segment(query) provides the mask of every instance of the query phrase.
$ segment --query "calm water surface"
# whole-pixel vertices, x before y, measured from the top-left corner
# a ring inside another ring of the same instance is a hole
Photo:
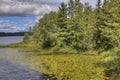
[[[9,44],[18,43],[22,41],[23,40],[23,36],[13,36],[15,37],[11,36],[9,37],[0,37],[0,46],[9,45]]]
[[[27,52],[24,52],[20,49],[3,48],[0,49],[0,80],[46,80],[42,78],[42,74],[38,72],[37,71],[32,69],[29,67],[28,68],[29,64],[30,63],[25,63],[24,60],[25,59],[24,54],[27,54]],[[8,45],[13,43],[17,43],[22,41],[23,37],[0,37],[0,45]],[[26,60],[28,60],[27,58]]]

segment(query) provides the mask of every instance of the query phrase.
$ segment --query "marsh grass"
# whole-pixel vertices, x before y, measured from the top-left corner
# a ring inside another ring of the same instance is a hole
[[[42,51],[38,52],[30,52],[29,54],[25,54],[25,58],[23,59],[27,59],[23,61],[28,61],[26,62],[31,63],[30,66],[34,69],[38,70],[38,71],[43,73],[49,75],[50,80],[54,79],[52,78],[57,78],[59,80],[105,80],[106,78],[104,72],[105,67],[100,66],[96,66],[98,62],[100,62],[102,58],[102,56],[89,55],[83,54],[54,54],[46,53],[50,51],[48,51],[44,52],[46,51]]]

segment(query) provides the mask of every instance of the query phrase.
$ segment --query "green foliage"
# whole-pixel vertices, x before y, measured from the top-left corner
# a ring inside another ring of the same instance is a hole
[[[73,0],[69,0],[68,7],[67,12],[68,10],[68,15],[70,18],[71,19],[72,19],[75,13],[74,12],[75,10],[74,9],[75,5]]]
[[[63,1],[60,6],[59,9],[57,12],[50,12],[49,14],[45,14],[43,18],[41,18],[34,28],[34,39],[36,42],[37,46],[41,47],[42,48],[65,48],[67,49],[68,48],[72,49],[74,51],[75,49],[78,53],[84,51],[92,50],[94,49],[102,51],[107,50],[109,50],[116,47],[120,47],[120,21],[119,16],[120,18],[119,11],[119,0],[118,1],[110,0],[105,0],[103,5],[102,6],[101,0],[98,0],[96,7],[94,10],[89,5],[88,3],[83,4],[79,1],[81,0],[70,0],[67,6]],[[68,51],[69,53],[69,50]]]
[[[120,50],[114,51],[111,50],[115,48],[116,48],[120,49],[120,0],[104,0],[103,6],[100,0],[97,1],[96,9],[92,9],[90,5],[87,3],[83,4],[78,0],[70,0],[68,4],[68,5],[62,2],[57,12],[51,12],[47,14],[44,15],[35,26],[33,32],[34,32],[33,36],[33,40],[34,44],[30,43],[36,48],[42,48],[42,50],[50,49],[51,50],[49,54],[45,51],[41,54],[37,53],[39,54],[34,58],[33,66],[39,70],[43,70],[43,72],[51,75],[58,78],[60,80],[112,80],[119,80],[120,78]],[[106,67],[103,71],[102,67],[97,68],[94,64],[101,59],[103,59],[99,56],[95,56],[95,57],[86,55],[88,56],[77,54],[69,54],[69,55],[66,53],[78,53],[83,52],[92,51],[95,50],[102,52],[103,51],[109,51],[102,55],[104,55],[104,67]],[[26,33],[23,41],[27,43],[29,40],[29,35],[30,34]],[[59,53],[62,55],[50,55],[50,53]],[[106,79],[105,76],[109,77],[109,79]],[[41,61],[41,64],[38,63],[38,61]],[[12,45],[16,47],[18,45]],[[26,46],[24,43],[21,44]],[[31,46],[30,44],[28,45]],[[64,53],[66,54],[61,54]]]
[[[41,22],[37,24],[34,29],[34,39],[38,45],[39,46],[43,48],[49,48],[55,46],[56,41],[57,37],[56,38],[57,32],[56,26],[57,22],[57,13],[53,12],[49,13],[51,14],[47,14],[39,21]]]
[[[30,37],[29,33],[25,33],[24,35],[23,42],[27,43],[30,38]]]
[[[62,2],[57,12],[50,12],[49,14],[45,14],[43,18],[41,18],[34,28],[34,39],[36,43],[37,46],[43,48],[49,48],[53,50],[52,52],[57,53],[61,52],[62,53],[78,53],[88,51],[96,50],[101,52],[104,51],[110,50],[116,48],[120,48],[120,5],[120,0],[104,0],[104,2],[102,5],[101,0],[99,0],[97,1],[96,8],[94,9],[91,8],[88,3],[83,4],[79,1],[81,0],[70,0],[68,4],[66,6],[66,4]],[[106,76],[111,77],[111,76],[114,78],[119,76],[120,74],[119,72],[120,68],[120,58],[118,55],[112,56],[114,55],[106,57],[105,59],[105,63],[108,70],[105,70]],[[69,79],[69,77],[64,77],[69,73],[63,72],[65,73],[60,73],[64,76],[60,76],[59,70],[58,73],[54,72],[60,79]],[[51,71],[47,71],[50,72],[55,70],[57,69],[52,69],[50,68]],[[46,64],[45,66],[49,64],[46,60]],[[70,64],[72,63],[67,62]],[[55,61],[57,60],[52,60]],[[63,61],[65,60],[60,60]],[[54,64],[57,65],[59,64]]]
[[[104,73],[102,73],[103,68],[96,68],[93,64],[93,62],[96,62],[94,58],[89,56],[80,55],[76,55],[72,54],[73,55],[55,55],[45,56],[38,59],[40,59],[45,62],[42,63],[43,65],[42,69],[44,73],[50,74],[54,74],[56,78],[57,76],[58,80],[80,80],[78,79],[83,80],[91,80],[89,79],[98,80],[104,80],[105,78]],[[85,63],[82,63],[83,62]],[[53,64],[50,64],[51,63]]]
[[[95,11],[97,11],[96,14],[97,12],[96,17],[97,17],[96,24],[96,31],[97,29],[96,36],[96,48],[99,49],[108,50],[115,47],[119,47],[120,41],[120,21],[119,16],[120,18],[119,11],[119,5],[117,5],[120,1],[117,1],[117,2],[113,0],[110,1],[106,0],[105,1],[103,7],[97,7],[99,8]]]
[[[95,56],[80,54],[60,54],[62,53],[56,54],[49,54],[49,51],[47,50],[42,50],[39,52],[34,53],[30,52],[29,54],[25,54],[24,59],[23,57],[23,61],[29,63],[29,64],[32,68],[37,70],[45,74],[48,74],[50,78],[50,79],[47,80],[54,80],[54,78],[57,78],[59,80],[104,80],[107,78],[104,76],[104,72],[103,72],[105,68],[104,67],[96,66],[94,65],[97,63],[101,61],[102,56]],[[22,57],[24,55],[23,53]]]
[[[68,43],[68,38],[67,40],[68,34],[67,36],[68,31],[67,20],[67,6],[63,3],[62,2],[60,8],[59,6],[58,17],[57,25],[58,33],[58,37],[57,35],[58,41],[58,45],[59,47],[63,47],[67,45]]]
[[[109,77],[110,80],[119,80],[120,78],[120,50],[116,49],[118,50],[114,49],[112,50],[111,50],[105,53],[104,56],[105,56],[104,63],[105,68],[106,66],[105,73],[108,78]]]

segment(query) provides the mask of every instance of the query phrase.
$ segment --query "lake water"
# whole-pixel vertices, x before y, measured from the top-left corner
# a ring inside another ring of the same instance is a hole
[[[1,48],[0,51],[0,80],[47,80],[43,78],[42,74],[35,70],[31,69],[28,65],[30,63],[24,63],[23,60],[25,59],[23,55],[24,55],[24,51],[23,53],[20,49],[6,48]]]
[[[21,49],[7,48],[0,48],[0,80],[46,80],[48,79],[43,79],[43,75],[37,71],[30,68],[29,65],[31,63],[27,62],[25,63],[24,59],[29,60],[25,58],[24,54],[27,54],[27,52],[23,52]],[[0,46],[3,46],[15,43],[21,42],[23,38],[22,36],[17,37],[17,36],[15,37],[0,37]]]
[[[15,43],[18,43],[22,41],[23,40],[23,36],[13,36],[15,37],[11,36],[9,37],[0,37],[0,46],[3,46]]]

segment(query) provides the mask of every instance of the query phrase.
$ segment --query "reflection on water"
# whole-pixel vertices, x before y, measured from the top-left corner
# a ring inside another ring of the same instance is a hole
[[[43,80],[41,74],[34,70],[29,68],[28,67],[24,61],[24,52],[23,54],[22,50],[15,49],[11,49],[3,48],[5,49],[0,49],[0,80]]]
[[[9,45],[9,44],[21,42],[23,38],[23,36],[16,36],[12,37],[13,36],[9,37],[0,37],[0,46]]]

